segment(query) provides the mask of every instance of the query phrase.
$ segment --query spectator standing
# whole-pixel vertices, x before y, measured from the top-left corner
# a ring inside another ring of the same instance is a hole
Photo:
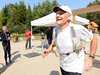
[[[48,44],[50,45],[52,42],[52,32],[51,27],[49,27],[47,32],[47,36]]]
[[[11,52],[10,41],[11,39],[9,31],[8,33],[7,30],[6,26],[3,26],[3,32],[1,34],[2,43],[4,51],[5,56],[4,54],[6,65],[8,66],[7,58],[7,54],[8,52],[9,61],[10,65],[12,63],[11,58]]]
[[[41,37],[41,39],[45,40],[44,39],[45,35],[46,34],[41,31],[41,35],[40,33]]]
[[[31,31],[29,31],[28,27],[27,30],[25,34],[26,36],[26,47],[25,47],[27,51],[27,47],[29,41],[29,49],[31,49],[31,34],[32,36]]]

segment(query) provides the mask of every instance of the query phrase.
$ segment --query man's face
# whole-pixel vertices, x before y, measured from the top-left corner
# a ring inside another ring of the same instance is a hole
[[[3,27],[3,32],[6,33],[7,32],[7,28],[5,27]]]
[[[64,25],[69,21],[66,21],[70,18],[69,17],[66,13],[66,12],[60,9],[58,9],[56,13],[56,23],[60,26]]]
[[[29,31],[29,29],[26,30]]]
[[[49,30],[51,30],[51,27],[49,27]]]

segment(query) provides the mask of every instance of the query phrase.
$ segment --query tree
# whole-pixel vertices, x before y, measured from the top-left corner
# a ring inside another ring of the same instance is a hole
[[[17,2],[15,4],[11,4],[11,3],[7,5],[5,5],[0,13],[0,28],[1,30],[3,25],[7,26],[9,32],[12,33],[25,33],[27,27],[28,28],[30,29],[31,27],[31,21],[34,20],[38,19],[47,15],[53,12],[52,10],[54,6],[58,6],[59,5],[57,1],[58,0],[54,0],[51,2],[48,0],[46,0],[41,3],[43,4],[39,3],[37,4],[39,5],[35,5],[35,3],[33,9],[31,12],[31,8],[29,4],[28,5],[28,9],[26,9],[26,4],[25,6],[24,1],[20,1],[18,5]],[[40,33],[42,31],[46,33],[46,31],[49,29],[46,27],[33,27],[33,33]]]
[[[26,6],[23,1],[20,1],[19,5],[18,6],[17,14],[18,18],[18,24],[25,24],[26,22],[26,17],[27,13],[26,10]]]
[[[50,4],[50,1],[48,0],[46,0],[41,3],[43,4],[38,3],[38,5],[35,5],[34,3],[34,7],[32,12],[33,18],[33,20],[38,19],[47,15],[53,12],[52,10],[54,6],[59,6],[58,2],[56,1],[58,0],[53,0]],[[46,31],[49,29],[46,27],[34,27],[33,29],[33,33],[40,33],[42,31],[46,33]]]
[[[1,22],[2,26],[6,25],[7,24],[8,16],[8,9],[6,5],[5,6],[3,9],[2,18]]]
[[[27,28],[29,28],[31,31],[31,27],[32,15],[31,8],[29,4],[28,4],[27,17],[26,19],[27,23],[26,22]]]
[[[86,17],[91,21],[93,21],[99,25],[99,29],[100,27],[100,11],[97,12],[87,13],[87,16]],[[87,7],[91,6],[100,5],[100,1],[96,0],[92,3],[90,2],[87,6]]]
[[[53,0],[52,3],[52,10],[54,6],[60,6],[58,2],[56,1],[58,0]]]
[[[0,11],[0,32],[2,29],[2,22],[1,24],[2,20],[2,11]]]

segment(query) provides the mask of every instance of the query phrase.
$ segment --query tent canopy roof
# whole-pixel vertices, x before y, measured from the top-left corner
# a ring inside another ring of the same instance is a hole
[[[31,26],[57,26],[55,17],[56,15],[56,13],[52,13],[48,15],[33,21],[31,21]],[[75,24],[86,25],[90,24],[89,23],[89,20],[84,18],[78,17],[80,16],[75,15]],[[71,17],[71,22],[73,22],[72,18]],[[72,15],[72,17],[73,17],[73,16]]]

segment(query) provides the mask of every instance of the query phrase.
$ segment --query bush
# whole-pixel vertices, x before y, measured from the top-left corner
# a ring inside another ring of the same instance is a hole
[[[13,33],[12,36],[13,37],[25,37],[25,34],[17,34]]]

